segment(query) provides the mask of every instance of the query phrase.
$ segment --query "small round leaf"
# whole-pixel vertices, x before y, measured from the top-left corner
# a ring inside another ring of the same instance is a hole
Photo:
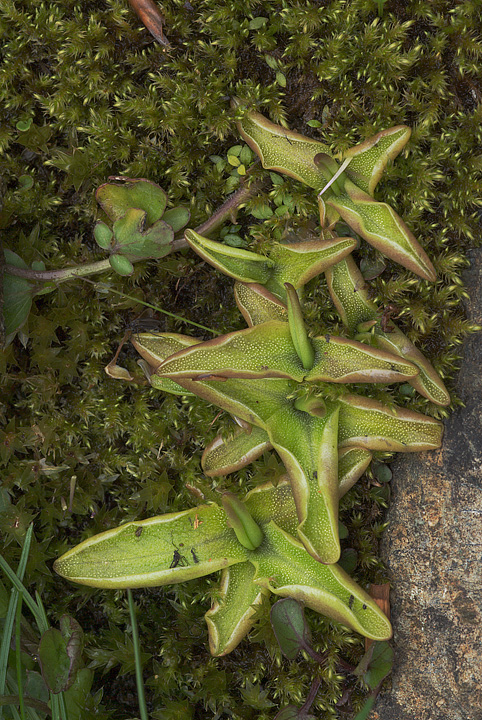
[[[19,190],[28,190],[32,188],[34,183],[34,182],[33,178],[29,175],[26,174],[19,176],[18,180],[19,184]]]
[[[115,272],[122,276],[128,276],[132,274],[134,270],[133,264],[127,258],[122,255],[118,254],[110,255],[109,261],[111,266]]]
[[[175,207],[165,212],[162,218],[162,220],[172,227],[173,232],[178,232],[182,228],[186,226],[189,221],[190,217],[190,213],[188,209],[183,207]]]
[[[110,247],[113,234],[111,229],[102,221],[98,221],[94,228],[94,237],[97,243],[101,248],[106,250]]]
[[[340,558],[338,563],[348,574],[352,574],[355,569],[357,565],[358,559],[358,555],[355,549],[351,548],[346,548],[348,549],[343,550]]]
[[[376,479],[380,482],[385,483],[389,482],[392,478],[392,472],[388,465],[381,463],[373,463],[372,467],[373,473]]]
[[[33,119],[31,118],[26,119],[28,120],[21,120],[16,123],[16,129],[22,132],[26,132],[30,127],[32,123]]]

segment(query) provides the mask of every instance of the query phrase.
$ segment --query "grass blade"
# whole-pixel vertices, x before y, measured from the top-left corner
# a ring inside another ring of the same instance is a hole
[[[0,567],[4,572],[12,583],[18,592],[22,594],[26,605],[28,606],[34,616],[41,633],[45,632],[48,628],[48,623],[46,623],[45,613],[42,615],[37,604],[31,595],[2,556],[0,554]]]
[[[5,687],[7,672],[9,650],[10,644],[19,596],[19,592],[15,587],[12,591],[4,626],[4,632],[0,648],[0,696],[5,694]],[[16,576],[21,581],[24,575],[30,547],[33,530],[33,525],[30,525],[26,533]],[[0,705],[0,720],[3,718],[3,707]],[[1,555],[0,559],[5,562]]]
[[[16,611],[15,636],[16,669],[19,700],[19,712],[22,720],[26,720],[25,713],[23,690],[21,656],[21,628],[22,606],[22,601],[23,597],[21,593],[18,599]]]

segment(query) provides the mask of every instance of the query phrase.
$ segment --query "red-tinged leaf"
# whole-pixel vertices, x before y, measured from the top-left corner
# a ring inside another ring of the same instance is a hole
[[[294,659],[302,649],[307,650],[310,646],[311,638],[310,631],[306,622],[301,605],[295,600],[288,597],[280,600],[275,603],[272,608],[270,617],[272,626],[278,642],[283,653],[289,659]]]
[[[372,259],[362,259],[360,263],[360,270],[365,280],[372,280],[380,275],[386,268],[386,264],[382,258],[378,257]]]
[[[61,620],[61,631],[51,627],[42,635],[39,646],[39,659],[43,678],[50,691],[55,694],[68,689],[73,684],[81,662],[82,642],[83,633],[79,625],[74,619],[64,615]]]
[[[161,258],[169,252],[169,244],[173,238],[173,229],[161,219],[146,228],[145,224],[147,216],[143,209],[131,208],[125,213],[123,217],[114,222],[113,229],[114,235],[113,250],[125,256],[131,260],[135,258],[141,259],[154,258]]]
[[[63,615],[60,619],[60,630],[63,637],[66,642],[66,650],[71,662],[71,671],[74,672],[78,669],[81,661],[81,655],[83,648],[83,632],[81,627],[75,619],[67,615]]]
[[[360,678],[370,689],[375,690],[383,680],[391,671],[393,663],[393,651],[387,641],[377,641],[371,645],[354,671],[353,674]]]
[[[166,47],[171,46],[163,31],[164,17],[155,3],[151,0],[129,0],[130,4],[144,25],[158,43]]]

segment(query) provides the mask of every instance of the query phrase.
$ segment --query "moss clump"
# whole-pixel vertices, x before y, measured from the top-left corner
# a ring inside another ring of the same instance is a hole
[[[200,3],[169,0],[162,4],[170,50],[157,46],[124,1],[50,3],[4,0],[0,9],[0,156],[1,226],[4,244],[28,261],[43,260],[50,269],[101,258],[91,234],[96,214],[92,191],[110,175],[143,176],[163,185],[172,205],[191,205],[193,226],[203,222],[234,187],[229,171],[209,156],[223,157],[237,139],[230,97],[241,96],[272,119],[341,150],[386,127],[403,122],[414,129],[407,154],[389,168],[376,194],[397,209],[431,256],[440,280],[433,287],[391,264],[374,282],[379,305],[395,304],[400,310],[399,325],[430,359],[449,385],[457,367],[460,342],[469,329],[460,304],[466,294],[460,279],[466,249],[478,239],[482,126],[480,64],[482,50],[480,11],[476,0],[463,0],[452,7],[443,1],[386,2],[381,17],[373,0],[274,2],[204,0]],[[109,286],[226,332],[242,327],[230,293],[231,284],[186,252],[137,266],[128,281],[106,274],[100,287],[78,279],[37,300],[22,336],[1,356],[0,463],[2,478],[0,524],[6,560],[15,567],[26,525],[35,522],[35,536],[25,581],[40,592],[53,622],[67,609],[87,631],[87,654],[96,672],[96,689],[104,688],[102,713],[136,715],[135,692],[123,674],[133,671],[124,595],[68,586],[51,573],[51,561],[70,545],[120,522],[184,507],[193,502],[186,483],[214,497],[217,485],[200,475],[200,450],[227,421],[197,399],[162,397],[146,387],[122,387],[106,377],[103,370],[125,325],[140,313],[140,305],[109,293]],[[310,663],[282,661],[271,632],[266,608],[261,610],[254,639],[223,660],[209,657],[201,615],[213,585],[208,580],[137,594],[149,705],[153,719],[203,718],[222,713],[238,719],[272,718],[282,704],[301,702],[307,695],[312,675]],[[295,228],[309,233],[316,210],[309,192],[294,181],[274,179],[238,216],[241,236],[255,249]],[[357,578],[361,583],[385,578],[376,551],[385,499],[367,477],[344,501],[342,518],[351,533],[345,544],[358,550]],[[331,653],[315,708],[318,718],[333,718],[343,682],[333,670],[338,655],[353,663],[362,654],[359,639],[324,618],[308,614],[318,650]],[[334,315],[323,282],[315,284],[306,320],[314,328],[333,322]],[[227,489],[254,484],[280,471],[271,455],[222,484]],[[249,212],[267,206],[274,211],[282,204],[293,208],[293,218],[274,213],[264,224]],[[434,416],[441,413],[422,398],[396,399]],[[245,692],[249,682],[266,691],[274,707]],[[177,321],[163,320],[163,329],[186,331]]]

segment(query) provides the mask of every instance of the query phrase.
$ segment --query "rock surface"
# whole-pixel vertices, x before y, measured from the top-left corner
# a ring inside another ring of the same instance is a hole
[[[453,413],[447,423],[442,450],[416,455],[399,456],[393,467],[392,502],[388,517],[389,524],[383,543],[382,554],[390,572],[392,583],[391,602],[396,660],[392,677],[392,688],[379,697],[371,718],[381,720],[482,720],[482,332],[468,337],[464,347],[464,355],[457,383],[458,394],[466,406]],[[482,249],[470,253],[471,267],[464,276],[471,299],[467,304],[468,317],[475,323],[482,324]]]

